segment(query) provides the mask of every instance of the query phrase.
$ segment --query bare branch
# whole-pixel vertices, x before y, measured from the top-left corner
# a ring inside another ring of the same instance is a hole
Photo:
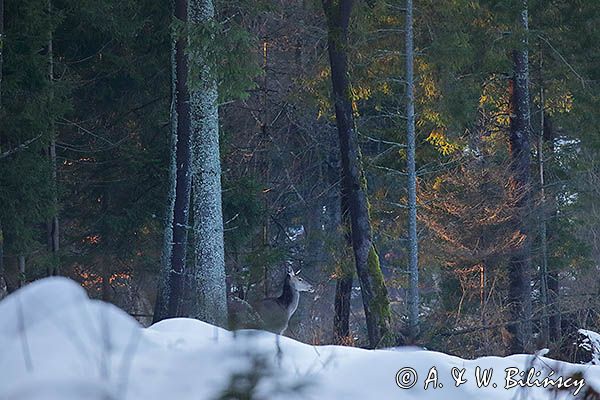
[[[38,140],[42,137],[41,133],[40,135],[28,140],[16,147],[3,153],[0,153],[0,160],[10,156],[13,154],[17,153],[19,151],[26,149],[29,145]]]
[[[563,62],[573,73],[581,82],[583,88],[587,87],[585,86],[585,80],[574,68],[565,58],[547,39],[540,35],[538,35],[538,38],[545,42],[558,56]]]

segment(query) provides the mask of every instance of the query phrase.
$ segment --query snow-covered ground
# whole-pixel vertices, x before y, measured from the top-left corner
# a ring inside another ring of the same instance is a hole
[[[135,399],[146,400],[243,398],[262,399],[397,399],[531,399],[571,398],[581,385],[580,395],[590,388],[600,391],[600,366],[586,366],[563,363],[542,356],[518,355],[504,358],[494,357],[466,360],[440,353],[415,349],[366,350],[335,346],[311,346],[284,337],[280,338],[281,357],[277,356],[276,336],[266,332],[242,331],[235,336],[230,332],[190,319],[167,320],[146,329],[125,313],[114,306],[89,299],[83,289],[73,282],[62,278],[50,278],[31,284],[0,302],[0,399],[57,399]],[[585,380],[565,381],[568,385],[557,398],[551,388],[504,388],[520,378],[512,373],[528,370],[532,365],[542,375],[530,377],[529,383],[541,382],[553,370],[552,380],[558,381],[581,371]],[[493,370],[488,386],[477,387],[476,374]],[[227,387],[230,394],[236,391],[254,391],[254,397],[225,397]],[[409,390],[398,385],[410,386],[414,377],[418,380]],[[429,388],[424,388],[429,377]],[[456,387],[455,381],[464,382]]]

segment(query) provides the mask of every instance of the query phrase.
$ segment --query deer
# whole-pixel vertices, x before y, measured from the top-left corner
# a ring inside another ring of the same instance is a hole
[[[287,329],[291,318],[297,309],[300,297],[300,292],[314,292],[313,286],[309,283],[299,276],[300,271],[294,272],[293,268],[288,268],[287,272],[284,279],[282,291],[278,297],[267,297],[251,305],[242,299],[230,299],[230,326],[232,329],[247,328],[256,328],[266,330],[275,333],[279,335],[283,335]]]

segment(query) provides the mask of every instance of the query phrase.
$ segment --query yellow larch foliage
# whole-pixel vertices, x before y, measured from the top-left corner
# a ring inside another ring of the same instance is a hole
[[[569,113],[573,109],[573,105],[574,99],[572,93],[568,91],[546,99],[545,104],[545,108],[546,112],[552,115],[559,113]]]
[[[486,110],[495,123],[495,127],[490,126],[490,131],[494,131],[500,128],[509,126],[510,122],[510,116],[508,112],[509,96],[505,79],[496,75],[491,75],[486,81],[482,88],[482,92],[479,99],[479,107]]]
[[[460,147],[459,145],[450,141],[447,136],[443,130],[432,130],[426,140],[428,142],[434,146],[442,155],[449,155],[457,151]]]
[[[416,58],[415,62],[417,73],[419,77],[419,87],[423,90],[424,96],[426,100],[438,99],[441,95],[434,77],[431,65],[419,58]]]

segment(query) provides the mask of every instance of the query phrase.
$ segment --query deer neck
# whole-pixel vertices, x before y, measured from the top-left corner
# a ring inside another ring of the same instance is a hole
[[[282,294],[278,297],[278,301],[280,305],[286,309],[289,318],[293,315],[296,310],[298,306],[299,300],[299,291],[292,287],[288,277],[285,278]]]

